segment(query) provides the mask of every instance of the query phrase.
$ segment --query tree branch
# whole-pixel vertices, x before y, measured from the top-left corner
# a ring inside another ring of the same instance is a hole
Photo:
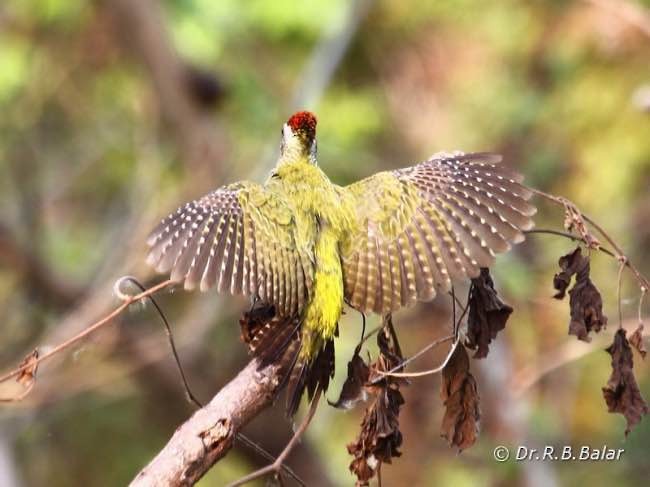
[[[140,487],[156,485],[175,486],[193,485],[220,459],[229,451],[233,444],[236,434],[252,419],[272,403],[280,386],[284,371],[277,365],[271,365],[259,370],[257,360],[253,360],[230,382],[220,390],[208,404],[196,412],[182,425],[176,431],[167,444],[145,468],[132,480],[131,487]]]

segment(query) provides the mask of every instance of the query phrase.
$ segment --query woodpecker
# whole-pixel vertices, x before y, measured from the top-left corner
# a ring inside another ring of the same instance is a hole
[[[267,348],[285,348],[292,341],[299,344],[292,359],[288,413],[294,414],[306,387],[311,397],[316,387],[326,389],[333,372],[334,340],[344,304],[364,313],[388,314],[415,303],[433,299],[437,294],[449,291],[454,280],[478,277],[481,268],[490,267],[496,255],[524,240],[523,231],[532,228],[536,209],[528,201],[533,193],[522,184],[522,176],[500,165],[501,156],[491,153],[439,153],[414,166],[375,174],[345,187],[333,184],[317,163],[316,116],[304,111],[292,115],[282,128],[280,156],[264,184],[245,181],[227,185],[181,207],[160,222],[147,239],[150,249],[147,260],[160,273],[170,273],[172,280],[183,282],[186,290],[215,288],[221,293],[245,294],[273,308],[273,316],[265,327]]]

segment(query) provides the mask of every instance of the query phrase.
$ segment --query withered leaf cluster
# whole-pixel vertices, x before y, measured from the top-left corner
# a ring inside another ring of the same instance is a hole
[[[469,309],[467,325],[468,325],[466,346],[475,351],[474,358],[485,358],[489,351],[489,344],[495,338],[499,331],[503,330],[509,317],[513,310],[510,306],[502,302],[494,288],[494,283],[487,268],[482,268],[479,276],[472,280],[468,297],[468,303]]]
[[[626,437],[633,427],[641,421],[642,417],[649,412],[648,405],[641,394],[633,372],[633,357],[631,348],[627,338],[625,330],[621,328],[616,332],[612,345],[606,349],[611,356],[612,373],[606,386],[602,388],[604,398],[607,404],[609,412],[622,414],[626,418],[627,424],[625,433]]]
[[[469,356],[464,346],[459,343],[456,347],[450,359],[442,371],[441,396],[445,409],[441,427],[441,436],[447,439],[450,446],[455,446],[461,451],[473,445],[478,437],[480,414],[479,396],[476,381],[469,369]]]
[[[397,339],[388,315],[383,329],[378,333],[377,340],[379,355],[373,363],[367,366],[360,357],[358,348],[348,366],[348,375],[339,398],[333,405],[344,408],[349,408],[362,399],[369,397],[371,402],[365,411],[359,435],[356,440],[347,446],[348,452],[354,457],[349,468],[357,477],[357,486],[369,486],[369,480],[375,476],[383,463],[391,463],[392,458],[402,455],[399,450],[402,443],[402,435],[399,428],[399,411],[404,402],[400,389],[405,380],[384,375],[380,372],[387,372],[400,365],[403,359]]]
[[[570,312],[571,318],[569,328],[569,334],[574,335],[580,340],[590,342],[589,332],[598,332],[607,325],[607,318],[603,313],[602,306],[603,306],[601,294],[590,279],[590,264],[589,257],[582,255],[581,248],[577,247],[574,251],[561,257],[558,262],[561,271],[554,276],[553,283],[557,293],[553,296],[557,299],[563,299],[570,284],[573,276],[575,276],[575,283],[569,291],[570,301]]]

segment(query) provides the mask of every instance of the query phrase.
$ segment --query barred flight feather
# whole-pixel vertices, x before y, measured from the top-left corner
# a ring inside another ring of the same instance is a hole
[[[310,296],[313,279],[313,267],[304,263],[309,262],[309,256],[303,255],[296,245],[290,208],[280,195],[271,192],[259,185],[247,182],[226,186],[183,206],[163,220],[152,232],[147,240],[150,250],[147,261],[160,272],[169,272],[172,280],[182,282],[187,290],[198,286],[203,291],[216,287],[220,293],[247,294],[276,306],[279,316],[290,316],[302,310]]]
[[[453,279],[478,276],[481,267],[490,267],[496,254],[509,250],[511,245],[524,240],[523,231],[532,228],[536,208],[528,202],[533,192],[521,184],[523,179],[519,174],[499,165],[501,156],[489,153],[441,153],[418,165],[390,172],[380,173],[341,189],[341,193],[350,197],[360,228],[352,230],[342,247],[342,256],[346,299],[358,310],[387,313],[411,304],[432,299],[437,293],[449,290]]]

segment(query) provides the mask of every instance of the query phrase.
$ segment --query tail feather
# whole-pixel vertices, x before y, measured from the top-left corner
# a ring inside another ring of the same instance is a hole
[[[320,344],[314,352],[307,357],[301,355],[302,339],[301,332],[302,320],[299,315],[287,316],[278,316],[273,306],[264,304],[245,313],[240,321],[243,341],[248,345],[250,354],[258,359],[260,368],[273,364],[280,364],[282,376],[279,390],[287,385],[287,396],[286,413],[288,417],[294,416],[299,406],[302,397],[306,390],[308,398],[312,399],[317,389],[327,390],[330,380],[334,375],[334,340],[316,340]]]
[[[278,392],[284,389],[290,381],[291,374],[296,368],[297,363],[300,353],[301,341],[299,338],[292,341],[287,348],[282,358],[284,364],[281,370],[285,371],[282,375],[280,385],[279,383]]]
[[[331,339],[326,341],[313,359],[306,359],[300,358],[292,370],[288,383],[286,413],[288,417],[294,416],[299,406],[302,397],[306,389],[308,400],[312,399],[318,387],[325,392],[329,385],[330,379],[334,377],[335,369],[335,358],[334,343]]]
[[[305,389],[309,372],[310,364],[302,359],[300,359],[293,368],[290,374],[287,386],[287,401],[285,410],[287,417],[292,418],[297,411],[303,394]]]
[[[272,333],[266,333],[264,337],[260,339],[256,347],[251,351],[255,356],[259,358],[261,367],[280,361],[283,357],[295,363],[296,357],[292,357],[298,351],[300,342],[300,332],[301,322],[298,318],[292,322],[284,323],[276,327],[276,331]]]

